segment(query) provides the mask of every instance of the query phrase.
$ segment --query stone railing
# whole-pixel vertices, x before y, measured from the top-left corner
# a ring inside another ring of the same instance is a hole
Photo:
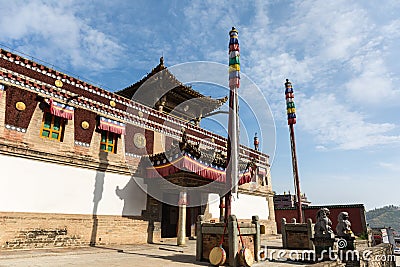
[[[239,261],[239,251],[243,246],[250,250],[254,260],[259,261],[259,252],[261,248],[260,229],[260,224],[258,216],[252,216],[252,223],[239,223],[239,228],[236,217],[232,214],[229,218],[226,228],[224,223],[210,223],[204,221],[204,216],[200,215],[198,219],[197,226],[196,261],[208,261],[210,252],[214,247],[218,246],[221,241],[223,234],[224,236],[224,240],[222,246],[226,253],[226,261],[228,266],[235,267],[240,266]]]
[[[296,223],[295,219],[292,223],[286,223],[286,219],[283,217],[281,227],[283,248],[288,249],[310,249],[310,250],[314,249],[313,242],[310,240],[313,236],[313,225],[311,219],[307,219],[307,223]]]
[[[350,267],[354,266],[367,267],[396,267],[396,257],[393,253],[393,245],[385,243],[384,244],[380,244],[376,246],[363,249],[359,251],[360,256],[359,265],[345,265]]]

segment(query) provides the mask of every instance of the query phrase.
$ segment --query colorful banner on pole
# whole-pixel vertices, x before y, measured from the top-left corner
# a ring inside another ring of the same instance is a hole
[[[286,79],[285,87],[286,105],[287,111],[288,125],[296,124],[296,110],[294,100],[294,95],[292,86],[291,81],[290,83],[288,79]]]
[[[240,84],[240,52],[238,36],[238,32],[233,26],[232,29],[229,33],[230,37],[229,46],[229,87],[234,87],[239,88]]]
[[[56,102],[51,99],[49,100],[50,106],[50,113],[56,116],[64,118],[70,120],[72,120],[74,113],[74,108],[70,106]]]
[[[99,128],[99,129],[111,132],[118,134],[125,134],[125,124],[120,122],[109,119],[104,117],[100,117]]]

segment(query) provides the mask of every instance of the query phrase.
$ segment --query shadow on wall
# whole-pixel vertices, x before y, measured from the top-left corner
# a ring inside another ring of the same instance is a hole
[[[120,199],[124,201],[123,209],[122,212],[122,216],[132,217],[133,216],[142,216],[142,210],[146,209],[147,194],[143,191],[147,189],[147,185],[144,184],[143,178],[131,178],[124,188],[120,189],[117,185],[115,192]]]
[[[108,153],[100,150],[99,155],[99,165],[97,169],[96,170],[95,182],[94,186],[93,199],[93,207],[92,216],[93,220],[91,236],[90,241],[90,246],[94,246],[96,245],[98,222],[97,213],[99,202],[101,201],[103,193],[104,188],[104,184],[105,172],[107,169],[109,165],[108,160]]]

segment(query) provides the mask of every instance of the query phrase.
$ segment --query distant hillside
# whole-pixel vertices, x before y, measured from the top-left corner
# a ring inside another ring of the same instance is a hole
[[[387,206],[380,208],[379,208],[372,210],[366,212],[366,215],[367,221],[371,227],[382,227],[384,226],[389,227],[389,226],[398,231],[400,231],[400,207],[392,205],[388,206]]]

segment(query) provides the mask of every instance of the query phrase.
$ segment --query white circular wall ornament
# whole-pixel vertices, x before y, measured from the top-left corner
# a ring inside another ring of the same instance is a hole
[[[145,148],[146,144],[146,140],[145,136],[141,133],[135,133],[133,138],[134,144],[137,148],[142,149],[140,148]]]

